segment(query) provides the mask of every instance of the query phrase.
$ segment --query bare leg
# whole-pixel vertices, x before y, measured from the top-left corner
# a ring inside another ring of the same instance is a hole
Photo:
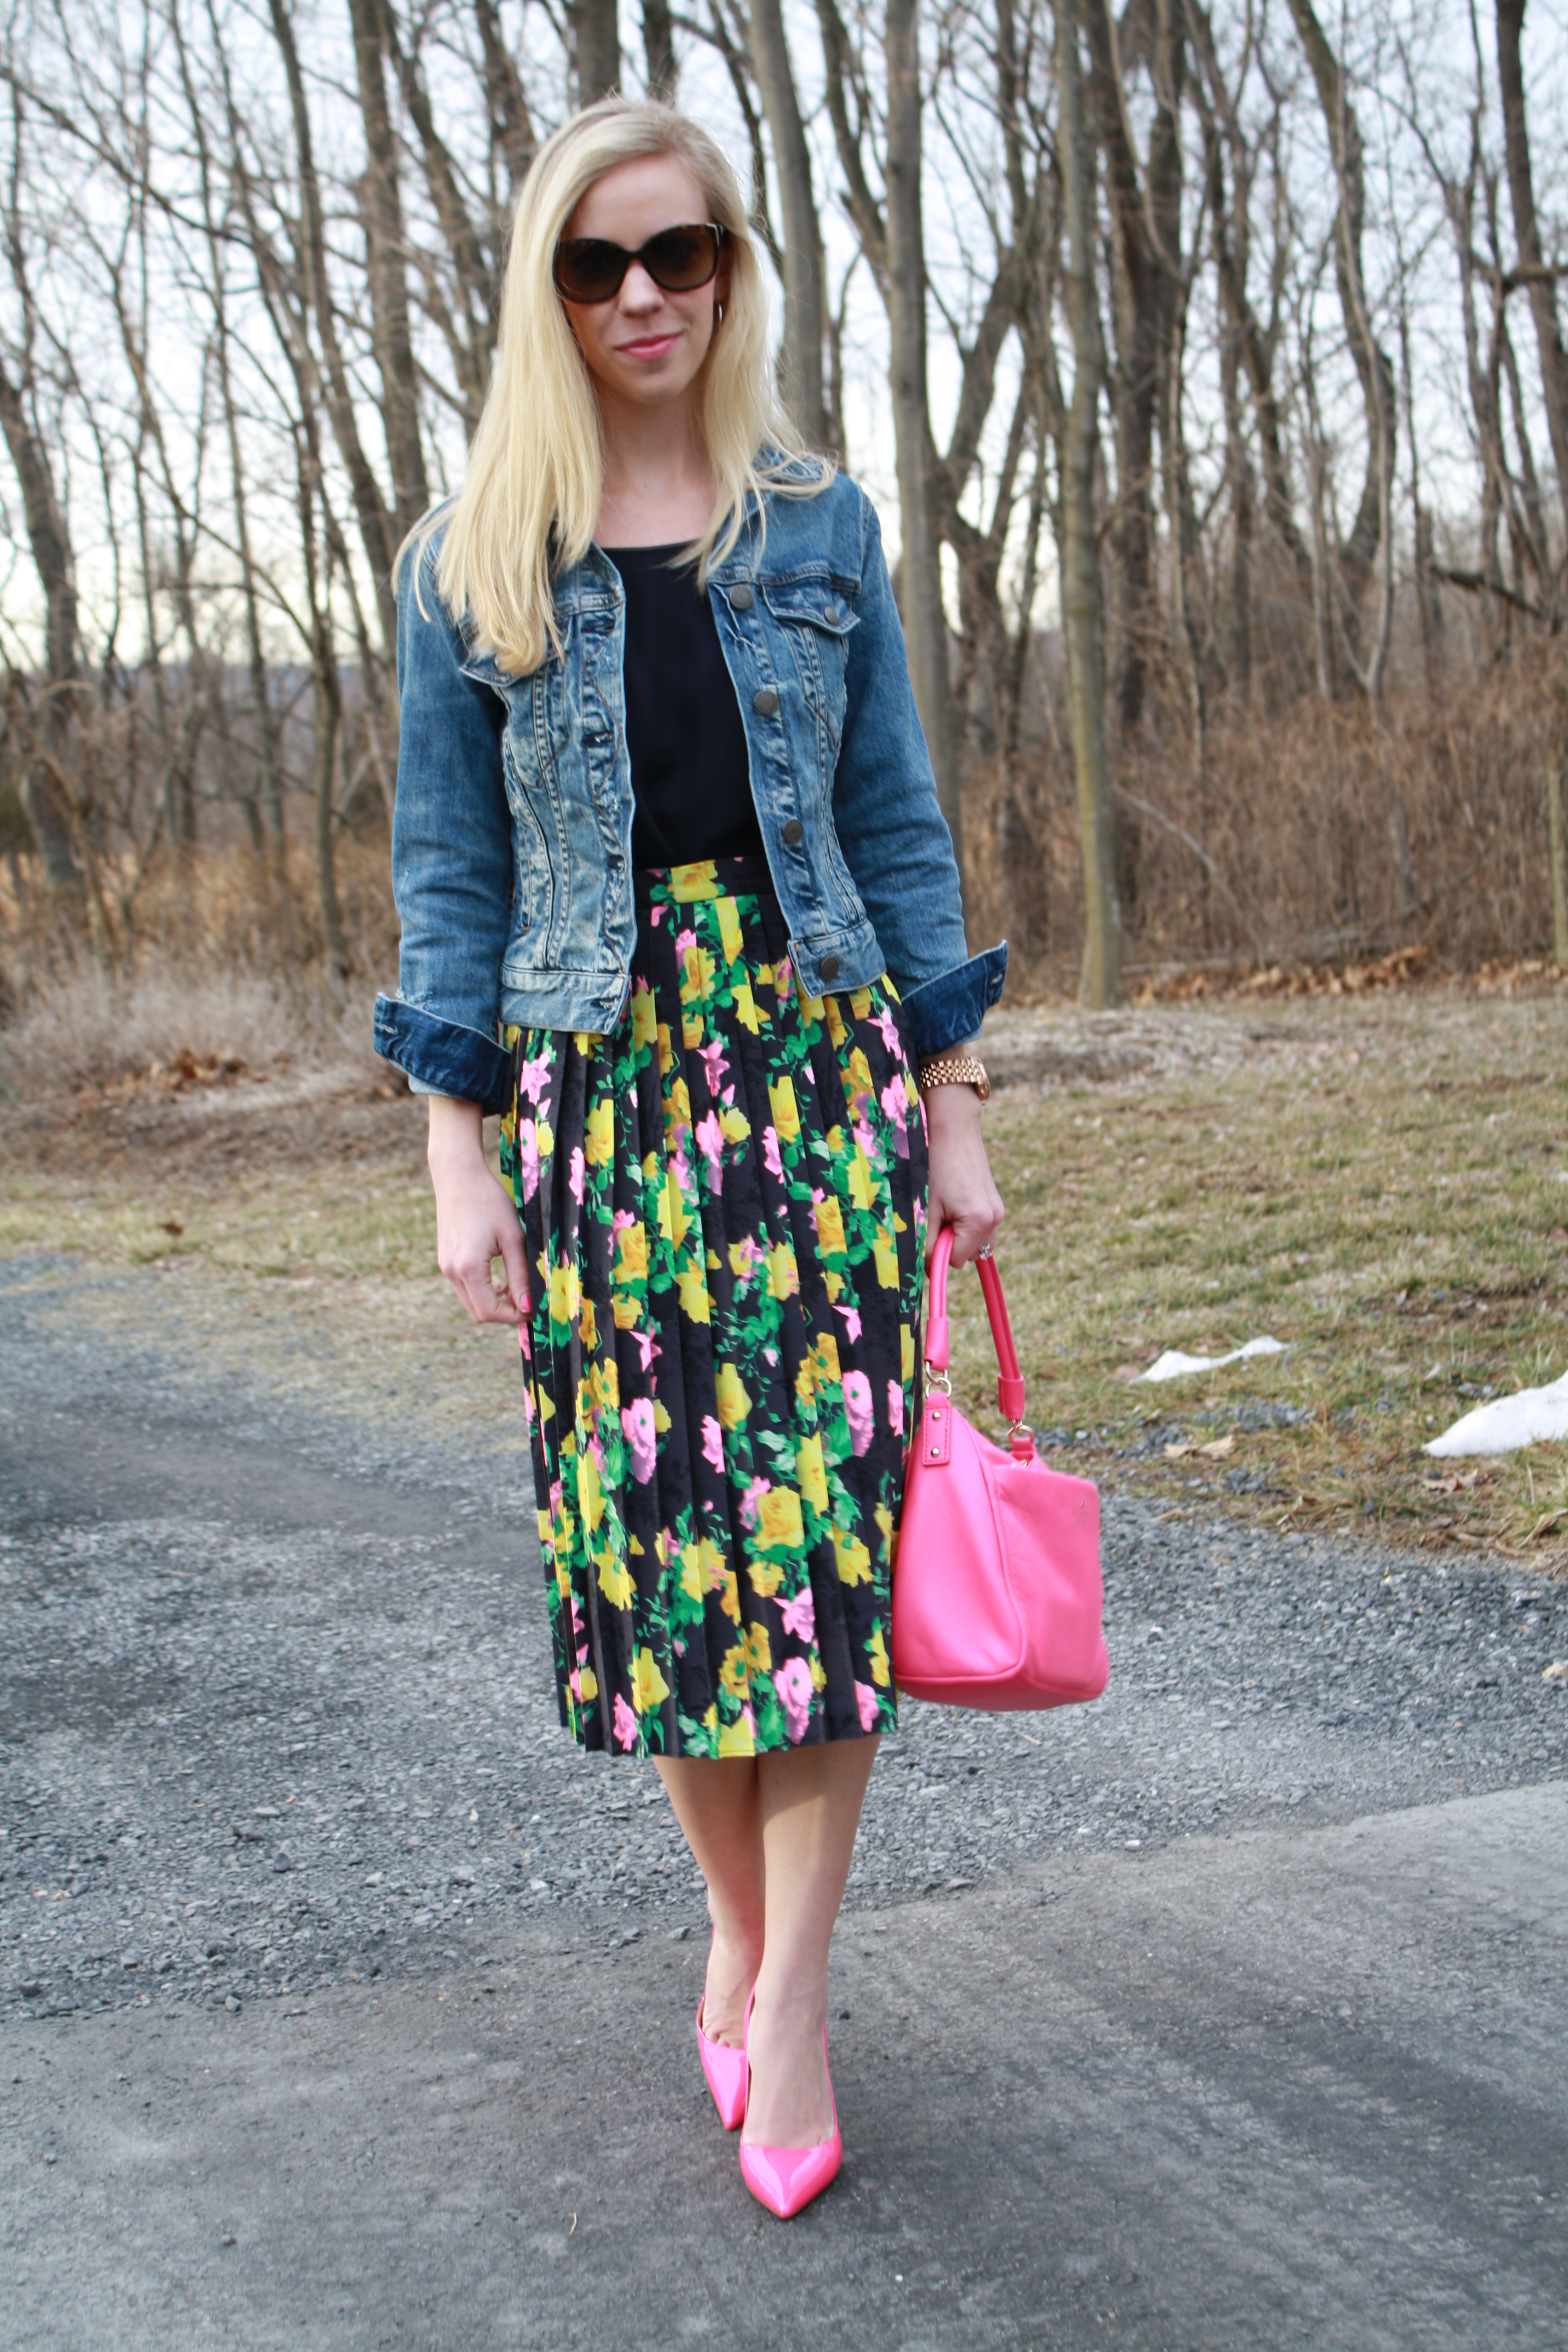
[[[763,1958],[765,1923],[763,1847],[756,1761],[750,1758],[716,1759],[656,1759],[658,1769],[685,1837],[707,1883],[709,1910],[715,1932],[708,1967],[703,2005],[703,2030],[711,2039],[736,2048],[742,2046],[745,2008]]]
[[[830,1944],[850,1864],[862,1805],[879,1741],[869,1737],[765,1755],[757,1760],[762,1842],[765,1863],[765,1945],[751,2033],[752,2083],[742,2137],[748,2143],[798,2148],[829,2139],[834,2119],[823,2046]]]

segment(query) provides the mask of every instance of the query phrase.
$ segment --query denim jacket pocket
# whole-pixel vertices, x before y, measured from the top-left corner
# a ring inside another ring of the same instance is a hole
[[[814,574],[779,581],[761,581],[770,614],[782,627],[809,705],[826,727],[831,747],[836,752],[842,736],[847,703],[847,640],[858,623],[847,596],[839,592],[829,576]]]

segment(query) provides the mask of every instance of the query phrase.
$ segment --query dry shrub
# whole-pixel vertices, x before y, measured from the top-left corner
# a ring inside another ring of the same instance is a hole
[[[1456,680],[1436,698],[1414,690],[1391,702],[1381,726],[1364,709],[1306,702],[1283,716],[1223,711],[1212,725],[1202,765],[1153,746],[1117,761],[1119,876],[1129,968],[1212,962],[1219,968],[1356,964],[1420,945],[1443,968],[1470,971],[1545,955],[1552,944],[1546,783],[1561,723],[1549,678],[1522,666]],[[972,775],[966,813],[970,901],[976,939],[1006,932],[1015,943],[1011,995],[1073,985],[1081,948],[1081,879],[1070,764],[1048,740],[1038,742],[1008,777]]]

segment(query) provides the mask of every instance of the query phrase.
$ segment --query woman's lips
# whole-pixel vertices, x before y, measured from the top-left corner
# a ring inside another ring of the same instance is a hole
[[[638,360],[652,360],[659,358],[674,347],[679,339],[678,332],[638,339],[623,342],[618,348],[622,354]]]

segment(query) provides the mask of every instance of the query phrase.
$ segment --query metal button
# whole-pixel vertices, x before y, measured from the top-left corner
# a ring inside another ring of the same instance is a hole
[[[820,958],[819,968],[822,978],[826,981],[832,981],[837,975],[839,970],[839,960],[832,954]]]
[[[750,586],[742,583],[731,589],[730,600],[732,609],[741,612],[748,611],[752,607],[754,601],[753,592]]]
[[[782,829],[783,839],[789,845],[795,845],[804,838],[805,829],[803,822],[797,818],[791,818],[785,822]]]
[[[825,609],[824,617],[829,625],[837,625],[840,617],[840,611],[837,604],[834,603],[828,604]]]
[[[769,687],[758,690],[753,697],[753,709],[760,715],[766,717],[775,714],[780,707],[780,698],[776,691]]]

